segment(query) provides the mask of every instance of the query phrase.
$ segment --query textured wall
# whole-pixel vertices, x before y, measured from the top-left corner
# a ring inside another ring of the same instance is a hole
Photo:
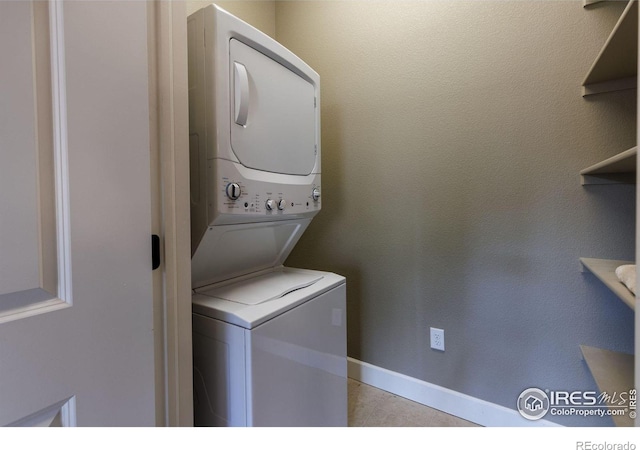
[[[574,390],[596,388],[580,353],[579,344],[633,352],[633,312],[590,275],[580,273],[579,257],[634,259],[634,186],[581,187],[578,171],[635,144],[635,90],[582,99],[580,84],[625,4],[621,2],[584,9],[580,1],[367,1],[277,1],[275,7],[276,38],[320,72],[322,83],[323,208],[288,260],[287,265],[334,271],[348,278],[348,354],[354,358],[514,409],[519,392],[528,387]],[[429,326],[445,329],[446,353],[429,349]],[[557,421],[569,425],[609,425],[611,420],[564,418]]]

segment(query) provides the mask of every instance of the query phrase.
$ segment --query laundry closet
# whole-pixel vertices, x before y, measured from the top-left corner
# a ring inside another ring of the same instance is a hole
[[[485,425],[517,424],[516,400],[524,388],[576,391],[624,391],[633,378],[635,335],[635,298],[615,274],[615,268],[636,261],[637,32],[637,2],[509,1],[344,1],[278,1],[274,2],[219,2],[220,6],[264,32],[314,68],[321,80],[322,206],[286,260],[284,265],[339,274],[346,279],[346,332],[349,376],[428,404],[430,399],[419,396],[426,390],[448,400],[432,405]],[[548,422],[571,426],[629,425],[629,418],[545,417]],[[445,329],[446,351],[430,348],[429,328]],[[207,2],[188,2],[189,14]],[[479,404],[491,413],[473,415]]]

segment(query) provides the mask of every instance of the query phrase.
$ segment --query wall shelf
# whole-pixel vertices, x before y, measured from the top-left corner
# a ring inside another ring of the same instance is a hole
[[[615,392],[618,396],[623,392],[627,392],[634,387],[634,355],[627,354],[581,345],[580,347],[584,358],[601,393],[606,393],[612,396]],[[616,426],[630,427],[634,426],[634,420],[629,415],[627,410],[627,414],[619,416],[611,416]]]
[[[621,153],[584,169],[580,173],[582,185],[601,184],[635,184],[636,178],[637,146]]]
[[[620,266],[626,264],[634,264],[634,262],[618,260],[610,260],[590,258],[579,258],[582,265],[592,273],[613,292],[628,306],[635,311],[636,300],[634,295],[618,278],[615,273],[615,269]]]
[[[613,30],[605,43],[582,84],[583,88],[582,96],[607,92],[635,88],[637,83],[638,25],[638,0],[630,0]]]
[[[638,75],[638,4],[640,0],[627,0],[627,4],[588,72],[582,84],[582,96],[634,89],[629,95],[637,96]],[[628,354],[581,345],[581,352],[600,392],[612,396],[634,389],[636,379],[640,380],[635,373],[635,355]],[[637,147],[636,146],[579,171],[582,185],[613,184],[637,184]],[[635,263],[629,261],[588,258],[580,258],[582,269],[590,272],[633,311],[637,303],[636,296],[620,280],[615,272],[619,266]],[[628,397],[625,405],[606,402],[609,411],[627,408],[624,415],[611,415],[615,426],[633,427],[636,420],[635,411],[630,415]],[[585,8],[602,0],[582,0]],[[639,322],[636,318],[635,327],[637,333]],[[640,206],[636,198],[636,210]],[[638,231],[636,226],[636,241]],[[638,243],[635,247],[638,253]]]

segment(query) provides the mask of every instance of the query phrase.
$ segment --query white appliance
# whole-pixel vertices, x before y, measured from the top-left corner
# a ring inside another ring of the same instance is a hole
[[[308,65],[274,40],[213,4],[188,16],[189,109],[190,142],[194,375],[195,425],[204,426],[347,426],[346,337],[346,283],[344,277],[331,273],[283,267],[284,262],[314,216],[320,211],[320,125],[319,76]]]

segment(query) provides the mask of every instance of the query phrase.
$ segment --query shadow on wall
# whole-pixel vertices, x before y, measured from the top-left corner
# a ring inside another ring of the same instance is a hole
[[[342,235],[332,232],[336,224],[346,221],[340,217],[349,214],[348,207],[345,203],[347,197],[340,193],[346,189],[358,188],[348,185],[344,179],[344,158],[347,151],[343,143],[342,125],[344,122],[339,105],[321,103],[321,115],[322,133],[321,137],[322,175],[321,188],[323,204],[322,210],[315,218],[285,263],[286,266],[332,271],[346,277],[347,281],[347,331],[348,357],[360,358],[359,350],[362,339],[361,327],[362,293],[363,288],[362,277],[358,258],[341,258],[331,259],[325,250],[328,242],[332,246],[341,246],[334,241]],[[308,255],[314,255],[309,259]],[[311,258],[313,264],[309,264]]]

